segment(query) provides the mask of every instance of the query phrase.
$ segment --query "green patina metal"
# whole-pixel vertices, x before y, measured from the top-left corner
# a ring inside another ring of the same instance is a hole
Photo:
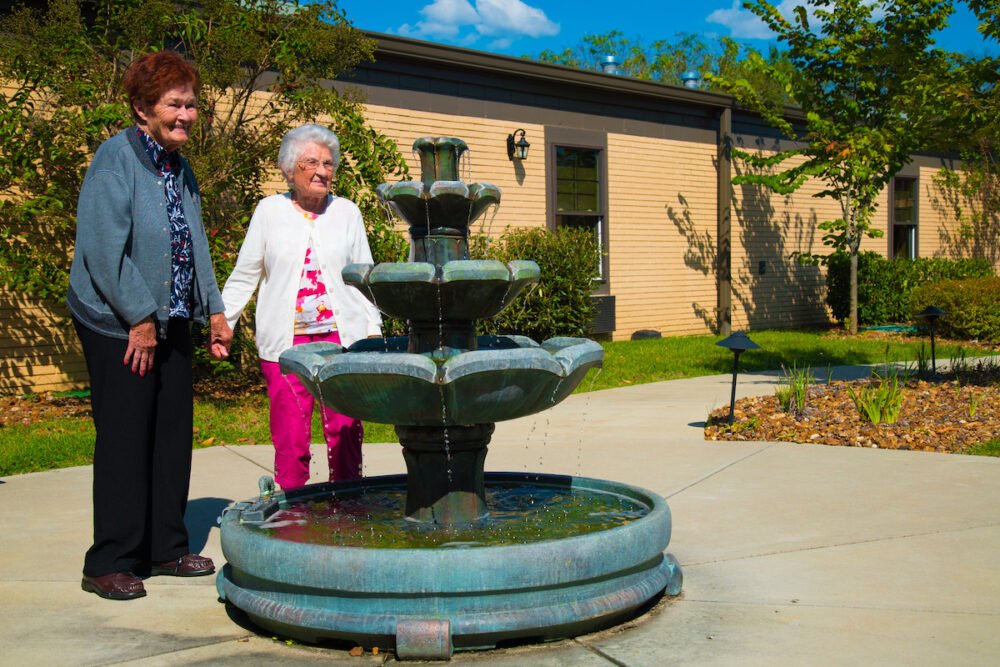
[[[421,180],[379,186],[378,195],[410,226],[410,263],[348,266],[342,276],[385,313],[408,321],[408,337],[363,340],[346,349],[331,342],[297,346],[280,355],[282,371],[296,375],[317,399],[341,413],[396,426],[408,475],[320,485],[235,504],[222,517],[222,545],[228,563],[218,577],[219,594],[271,631],[307,641],[340,638],[396,648],[398,658],[449,658],[453,649],[491,647],[506,639],[568,637],[620,622],[660,592],[679,594],[682,577],[678,562],[664,551],[670,539],[671,517],[663,498],[642,489],[600,480],[548,475],[485,474],[485,458],[495,422],[534,414],[565,400],[590,369],[603,364],[603,349],[594,340],[556,337],[540,344],[521,336],[475,336],[476,321],[498,313],[539,278],[539,267],[531,261],[472,261],[468,253],[468,226],[501,200],[499,189],[488,183],[467,184],[459,180],[459,166],[467,147],[461,139],[428,137],[415,141],[422,169]],[[650,510],[626,517],[621,525],[569,537],[540,537],[522,544],[474,548],[372,548],[280,539],[254,527],[298,502],[311,503],[367,489],[405,489],[403,514],[410,526],[469,534],[489,516],[486,486],[513,482],[547,488],[558,486],[631,499]]]

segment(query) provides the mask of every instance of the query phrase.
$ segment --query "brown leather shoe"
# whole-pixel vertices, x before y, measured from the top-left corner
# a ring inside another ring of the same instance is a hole
[[[152,563],[150,567],[150,575],[160,575],[187,577],[202,576],[212,574],[215,570],[213,561],[209,558],[193,554],[187,554],[175,560],[158,563]]]
[[[145,596],[146,592],[142,580],[129,572],[116,572],[111,574],[95,577],[83,576],[81,587],[85,591],[94,593],[103,598],[115,600],[129,600]]]

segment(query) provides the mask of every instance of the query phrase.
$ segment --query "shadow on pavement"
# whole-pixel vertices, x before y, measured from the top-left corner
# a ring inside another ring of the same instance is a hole
[[[189,501],[185,515],[185,522],[189,535],[189,546],[192,553],[200,553],[204,548],[207,542],[209,534],[212,528],[218,526],[218,519],[224,509],[234,501],[222,498],[213,498],[198,498]]]

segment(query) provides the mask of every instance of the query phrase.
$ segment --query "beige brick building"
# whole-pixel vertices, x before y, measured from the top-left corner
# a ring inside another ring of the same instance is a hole
[[[734,187],[729,182],[742,166],[729,160],[727,142],[746,149],[779,150],[784,147],[774,133],[724,95],[382,35],[373,35],[380,42],[375,62],[360,66],[351,78],[333,85],[360,89],[365,94],[368,123],[397,142],[416,175],[419,168],[408,149],[416,138],[429,135],[461,137],[471,147],[465,180],[495,183],[503,192],[497,215],[482,222],[482,229],[494,235],[511,226],[554,228],[563,224],[589,227],[599,236],[606,256],[594,289],[601,309],[593,327],[596,334],[623,341],[640,329],[653,329],[669,336],[826,323],[824,276],[820,268],[799,266],[789,256],[794,252],[824,252],[817,223],[840,215],[834,202],[812,198],[822,185],[811,182],[789,198],[748,186]],[[0,293],[0,392],[59,389],[87,383],[75,336],[58,305],[33,303],[8,293]],[[899,174],[882,198],[875,224],[886,236],[865,241],[864,247],[891,256],[966,256],[985,252],[959,239],[957,221],[934,182],[934,175],[946,162],[944,158],[918,156]],[[520,129],[531,146],[526,160],[508,159],[507,138]]]

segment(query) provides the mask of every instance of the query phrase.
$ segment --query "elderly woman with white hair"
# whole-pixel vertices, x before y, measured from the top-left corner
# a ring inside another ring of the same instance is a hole
[[[275,449],[275,480],[286,491],[303,486],[308,480],[314,399],[296,377],[282,374],[277,360],[283,351],[295,345],[326,340],[348,346],[361,338],[381,335],[379,312],[352,286],[343,283],[341,269],[350,263],[373,263],[361,213],[354,202],[329,194],[341,154],[336,134],[319,125],[308,124],[287,132],[279,149],[278,166],[288,181],[290,191],[262,199],[254,212],[235,267],[221,292],[229,325],[234,326],[259,284],[256,318],[256,342],[270,402],[270,428]],[[362,423],[321,406],[321,419],[327,445],[330,482],[361,477]]]

